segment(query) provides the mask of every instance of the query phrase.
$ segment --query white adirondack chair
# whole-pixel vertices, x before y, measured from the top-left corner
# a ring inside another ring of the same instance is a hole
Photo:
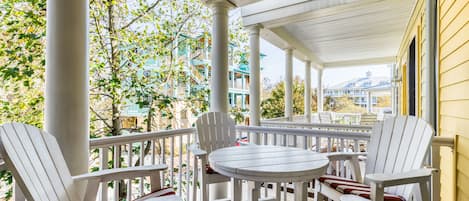
[[[366,125],[370,126],[374,125],[377,121],[377,114],[373,113],[363,113],[362,115],[361,113],[360,120],[360,125]]]
[[[322,123],[330,124],[335,122],[333,120],[332,114],[331,112],[319,112],[318,114],[319,118],[319,122]]]
[[[315,201],[323,200],[323,195],[333,200],[362,200],[358,196],[376,201],[397,201],[415,199],[419,198],[419,194],[413,194],[412,191],[416,186],[420,187],[420,193],[423,201],[430,201],[428,188],[433,169],[423,168],[425,156],[429,149],[434,132],[431,126],[424,121],[412,116],[398,116],[393,118],[389,118],[375,125],[372,132],[371,139],[368,145],[368,151],[365,172],[365,179],[363,184],[357,158],[364,153],[336,153],[328,155],[331,161],[338,160],[349,160],[352,166],[352,174],[355,180],[326,175],[316,180],[315,195]],[[341,197],[344,193],[349,195]]]
[[[55,137],[35,127],[29,125],[18,123],[3,124],[0,128],[0,153],[5,161],[7,169],[11,171],[16,181],[27,200],[34,201],[92,201],[96,200],[99,183],[115,180],[128,179],[145,176],[151,176],[151,189],[153,193],[144,197],[147,198],[152,198],[152,200],[182,200],[174,195],[174,191],[168,191],[168,189],[161,189],[160,172],[168,167],[165,165],[145,166],[125,168],[118,168],[72,176],[67,166]],[[86,191],[84,194],[76,188],[80,184],[86,184]]]
[[[320,112],[318,113],[319,121],[320,123],[329,124],[339,123],[340,119],[335,119],[334,112]]]
[[[217,149],[226,147],[233,146],[237,143],[234,120],[229,117],[228,114],[220,112],[210,112],[202,115],[197,119],[196,124],[198,143],[193,145],[189,148],[196,158],[195,159],[194,183],[199,181],[197,167],[198,165],[197,160],[201,161],[201,172],[200,190],[202,197],[202,201],[207,201],[209,193],[209,184],[228,182],[232,179],[217,173],[210,168],[207,157],[209,153]],[[197,200],[197,191],[195,187],[197,185],[193,185],[193,200]]]

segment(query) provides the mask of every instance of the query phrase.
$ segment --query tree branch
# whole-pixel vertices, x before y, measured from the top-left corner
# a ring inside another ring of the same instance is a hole
[[[127,23],[127,24],[120,28],[120,30],[126,29],[127,28],[137,21],[138,20],[157,6],[161,1],[162,0],[158,0],[154,3],[143,12],[138,15]]]
[[[90,109],[103,123],[110,129],[114,128],[111,126],[113,125],[111,125],[105,121],[107,120],[105,119],[92,108],[94,107],[90,107]]]

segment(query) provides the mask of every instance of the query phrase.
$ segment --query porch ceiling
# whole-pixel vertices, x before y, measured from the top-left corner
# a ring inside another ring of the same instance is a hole
[[[397,52],[416,0],[262,0],[240,7],[245,26],[260,24],[264,27],[261,32],[262,37],[280,48],[286,48],[291,47],[295,49],[294,54],[300,60],[308,59],[316,63],[316,67],[332,67],[351,66],[369,64],[385,64],[393,62]]]

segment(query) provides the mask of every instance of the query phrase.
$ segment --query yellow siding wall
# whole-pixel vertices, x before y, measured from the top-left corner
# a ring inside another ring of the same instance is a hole
[[[439,79],[439,109],[438,113],[439,123],[438,134],[444,136],[450,136],[461,135],[457,141],[458,145],[455,158],[451,150],[443,148],[441,152],[441,161],[442,167],[441,178],[441,196],[443,201],[447,201],[460,200],[469,201],[469,80],[469,0],[438,0],[438,9]],[[402,82],[400,88],[401,95],[400,110],[401,114],[407,114],[407,71],[406,67],[408,58],[408,49],[411,42],[414,37],[416,38],[417,58],[417,98],[417,114],[422,117],[427,111],[423,110],[422,105],[426,100],[427,96],[424,90],[426,84],[428,83],[424,76],[428,69],[426,61],[427,54],[425,50],[425,46],[428,41],[425,37],[425,32],[427,27],[425,23],[425,0],[418,0],[407,27],[397,58],[397,63],[402,78]]]
[[[469,200],[469,42],[469,0],[439,0],[439,28],[439,102],[439,134],[443,136],[449,136],[462,135],[457,139],[456,162],[456,172],[454,172],[452,153],[448,150],[442,152],[442,196],[444,200],[450,200],[465,201]],[[455,183],[456,187],[450,185]]]

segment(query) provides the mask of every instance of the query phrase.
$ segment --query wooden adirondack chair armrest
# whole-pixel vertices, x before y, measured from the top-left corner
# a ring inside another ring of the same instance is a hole
[[[371,183],[373,187],[373,184],[383,187],[393,186],[400,185],[416,183],[424,183],[428,181],[431,177],[433,173],[437,171],[437,169],[431,168],[420,168],[422,169],[413,170],[401,173],[395,174],[387,174],[383,173],[375,174],[369,174],[365,176],[366,180],[370,182]]]
[[[350,163],[350,170],[352,174],[352,176],[356,181],[361,182],[363,181],[362,173],[361,172],[359,162],[359,157],[362,156],[366,156],[368,152],[337,152],[333,153],[329,153],[325,154],[329,159],[331,161],[349,161]]]
[[[207,152],[206,151],[199,148],[198,144],[193,144],[189,146],[188,145],[188,150],[192,152],[195,155],[193,156],[201,157],[207,155]]]
[[[238,141],[239,145],[242,146],[257,146],[257,144],[249,143],[251,142],[246,142]]]
[[[100,182],[104,182],[125,179],[130,179],[138,177],[149,176],[153,175],[160,171],[167,169],[167,165],[161,164],[159,165],[137,166],[136,167],[120,168],[108,169],[100,171],[83,174],[81,175],[73,176],[73,179],[77,181],[88,180],[96,180]]]
[[[367,154],[367,152],[336,152],[334,153],[327,153],[326,155],[329,159],[329,160],[333,161],[338,160],[351,160],[355,158],[358,159],[360,155],[361,156],[366,156]]]

